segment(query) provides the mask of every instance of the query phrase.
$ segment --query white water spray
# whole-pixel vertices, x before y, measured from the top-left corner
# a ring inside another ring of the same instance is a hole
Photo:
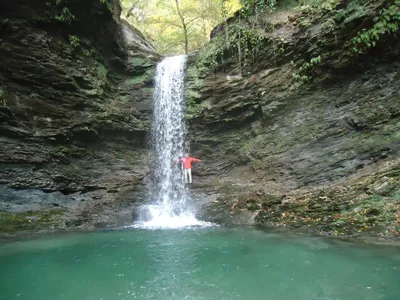
[[[155,204],[143,207],[142,211],[148,220],[136,224],[135,227],[147,228],[177,228],[191,226],[204,226],[209,224],[197,220],[191,208],[189,198],[182,176],[182,166],[178,161],[180,157],[186,154],[185,140],[186,136],[185,119],[184,78],[186,60],[186,56],[166,57],[157,67],[155,82],[155,88],[153,109],[152,132],[152,155],[154,170],[151,182],[149,189],[151,202]]]

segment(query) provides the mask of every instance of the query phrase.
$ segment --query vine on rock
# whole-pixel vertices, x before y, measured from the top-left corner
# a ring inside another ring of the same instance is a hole
[[[225,36],[219,36],[213,39],[212,43],[209,44],[201,49],[199,58],[199,62],[203,64],[206,68],[215,69],[224,59],[227,52],[233,55],[237,54],[237,58],[239,59],[239,69],[242,65],[246,65],[248,60],[254,61],[257,56],[258,51],[266,38],[262,33],[255,29],[243,26],[239,23],[230,26],[228,34]]]
[[[277,3],[277,0],[241,0],[241,3],[243,6],[240,12],[243,16],[248,17],[252,15],[256,15],[256,14],[265,12],[267,8],[271,11],[273,11],[274,10]]]
[[[305,63],[299,68],[299,72],[295,73],[291,73],[293,78],[297,84],[298,85],[302,85],[309,82],[312,78],[310,74],[313,68],[317,65],[321,63],[321,56],[317,56],[319,57],[314,57],[310,59],[310,61]]]
[[[381,10],[378,16],[374,20],[374,25],[369,29],[365,28],[361,31],[351,40],[351,44],[353,45],[352,52],[356,54],[361,54],[370,48],[375,47],[379,41],[384,35],[393,34],[395,35],[399,33],[400,25],[400,0],[395,0],[393,5],[390,6]]]

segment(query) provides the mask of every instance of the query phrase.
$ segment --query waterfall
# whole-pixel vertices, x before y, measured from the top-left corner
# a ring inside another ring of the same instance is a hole
[[[180,156],[187,154],[185,116],[184,81],[186,60],[186,56],[176,56],[165,58],[157,67],[155,81],[155,89],[153,103],[152,136],[152,144],[151,163],[153,170],[149,188],[149,196],[151,205],[147,205],[142,208],[142,214],[146,220],[138,223],[138,227],[155,228],[175,228],[199,225],[206,225],[206,223],[196,220],[194,213],[191,208],[189,194],[183,181],[182,166],[178,161]]]
[[[185,110],[184,91],[184,76],[186,56],[177,56],[164,59],[157,67],[155,82],[155,89],[153,107],[152,134],[152,143],[154,154],[155,166],[151,189],[151,196],[165,211],[169,215],[178,215],[185,211],[187,204],[187,195],[184,184],[181,178],[181,167],[178,161],[179,157],[184,155],[184,144],[186,133],[184,117]]]

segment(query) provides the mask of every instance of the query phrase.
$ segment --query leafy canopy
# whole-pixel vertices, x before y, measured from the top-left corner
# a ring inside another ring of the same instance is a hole
[[[176,54],[185,53],[185,40],[187,40],[187,47],[189,52],[198,49],[209,41],[209,34],[214,27],[223,22],[242,6],[239,0],[144,0],[121,0],[122,9],[123,9],[122,17],[142,32],[155,46],[160,53],[165,54]]]

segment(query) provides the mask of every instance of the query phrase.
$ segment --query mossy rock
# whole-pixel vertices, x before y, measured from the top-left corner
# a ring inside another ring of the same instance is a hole
[[[154,66],[154,63],[148,59],[145,58],[135,57],[130,60],[130,62],[131,64],[136,67],[150,67]]]
[[[141,84],[143,84],[147,82],[151,82],[153,80],[154,74],[153,70],[147,70],[147,71],[140,75],[133,76],[133,77],[126,80],[124,82],[125,87],[129,87],[127,88]]]
[[[263,197],[261,201],[263,209],[264,208],[268,208],[274,205],[281,204],[282,202],[282,198],[281,196],[271,195],[267,195]]]
[[[242,201],[238,202],[235,206],[235,209],[246,209],[247,207],[247,206],[246,202],[243,202]]]
[[[254,198],[249,198],[248,200],[247,198],[245,202],[249,204],[256,204],[260,201]]]
[[[247,208],[249,211],[256,211],[261,209],[260,205],[257,203],[252,203],[248,205]]]
[[[54,222],[54,217],[60,215],[64,213],[64,209],[53,209],[53,210],[34,212],[14,213],[10,213],[0,212],[0,233],[11,233],[21,231],[36,231],[42,229],[49,228]]]

